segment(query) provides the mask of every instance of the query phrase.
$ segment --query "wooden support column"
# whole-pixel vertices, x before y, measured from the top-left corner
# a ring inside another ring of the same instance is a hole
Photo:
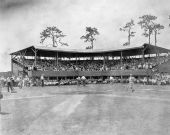
[[[121,50],[121,58],[120,56],[121,64],[121,68],[122,70],[123,64],[122,60],[123,54],[123,52]],[[122,72],[121,70],[121,80],[123,79]]]
[[[55,54],[54,60],[54,64],[56,68],[57,62],[57,56]]]
[[[76,67],[78,63],[77,62],[77,58],[78,60],[77,56],[76,54]]]
[[[121,68],[123,65],[122,59],[123,55],[123,52],[121,50],[121,57],[120,55],[121,64]]]
[[[157,51],[157,60],[159,64],[160,57],[160,53],[158,48]]]
[[[56,55],[57,64],[56,62],[57,65],[57,69],[58,67],[58,53],[57,51],[57,57]]]
[[[142,63],[144,64],[145,63],[145,59],[144,54],[145,56],[144,52],[144,48],[142,51]]]
[[[23,62],[21,62],[23,66],[22,69],[22,75],[24,75],[24,56],[22,52],[21,54],[21,61]]]
[[[25,63],[24,58],[26,54],[27,50],[26,49],[24,53],[22,53],[23,63],[24,67],[25,65],[24,66]]]
[[[105,70],[105,55],[103,53],[103,64]]]
[[[11,69],[13,75],[13,55],[11,55]]]
[[[35,59],[34,57],[35,63],[35,67],[37,64],[37,51],[36,48],[34,54],[35,52]]]
[[[38,65],[37,64],[37,54],[38,50],[35,49],[35,51],[32,47],[32,51],[34,52],[34,66]]]

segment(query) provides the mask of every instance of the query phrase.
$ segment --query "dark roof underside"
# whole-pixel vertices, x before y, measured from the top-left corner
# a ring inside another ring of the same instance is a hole
[[[57,56],[57,52],[58,53],[58,57],[84,57],[101,56],[121,56],[121,51],[123,56],[130,56],[141,55],[143,50],[145,50],[144,54],[154,54],[157,52],[162,53],[166,53],[170,52],[170,50],[164,48],[146,44],[142,45],[144,46],[129,48],[124,49],[110,50],[77,50],[59,49],[52,47],[47,47],[31,46],[27,48],[20,50],[16,52],[11,53],[11,55],[16,55],[25,54],[25,56],[35,56],[34,50],[37,50],[37,56],[48,57],[53,57]]]

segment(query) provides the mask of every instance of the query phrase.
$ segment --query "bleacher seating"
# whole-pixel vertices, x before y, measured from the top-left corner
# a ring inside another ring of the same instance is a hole
[[[152,69],[157,65],[167,62],[169,57],[164,56],[160,56],[162,57],[159,57],[159,61],[154,57],[149,58],[145,58],[145,61],[143,62],[142,58],[124,59],[123,58],[122,65],[120,61],[121,60],[109,60],[105,61],[105,65],[104,62],[101,60],[88,60],[70,61],[59,61],[58,66],[54,60],[49,60],[45,59],[37,60],[36,67],[37,70],[44,71],[77,71],[75,70],[84,71],[101,71],[116,70],[120,69],[122,70],[126,70],[147,69]],[[29,70],[35,69],[32,67],[35,67],[34,60],[32,59],[25,59],[23,64]],[[23,63],[17,59],[13,61],[17,62],[20,65]]]

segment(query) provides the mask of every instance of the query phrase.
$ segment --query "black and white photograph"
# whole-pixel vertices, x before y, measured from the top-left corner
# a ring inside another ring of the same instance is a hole
[[[170,0],[0,0],[0,135],[170,135]]]

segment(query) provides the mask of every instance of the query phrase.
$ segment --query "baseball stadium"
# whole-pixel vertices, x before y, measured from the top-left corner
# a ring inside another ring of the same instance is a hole
[[[118,49],[111,49],[107,50],[101,49],[92,50],[60,49],[55,47],[37,46],[31,46],[11,53],[11,75],[13,86],[8,87],[7,93],[8,78],[1,78],[3,87],[2,89],[3,95],[3,99],[1,99],[1,123],[0,130],[3,135],[161,135],[165,135],[170,134],[170,98],[170,50],[165,48],[148,44],[144,44],[137,47],[129,47]],[[133,76],[134,80],[133,88],[136,91],[132,92],[129,88],[129,76]],[[80,78],[85,77],[84,81]]]
[[[112,76],[123,79],[127,77],[131,74],[138,78],[147,77],[151,77],[157,72],[164,73],[169,72],[167,66],[162,66],[169,64],[169,56],[170,50],[152,45],[145,44],[138,47],[122,49],[110,50],[64,50],[53,47],[35,46],[31,46],[27,48],[11,53],[11,70],[14,75],[17,76],[21,74],[23,75],[27,75],[32,78],[39,78],[43,74],[46,78],[47,81],[52,81],[54,80],[59,81],[62,79],[76,79],[77,76],[85,76],[89,79],[102,79],[103,82],[107,77]]]

